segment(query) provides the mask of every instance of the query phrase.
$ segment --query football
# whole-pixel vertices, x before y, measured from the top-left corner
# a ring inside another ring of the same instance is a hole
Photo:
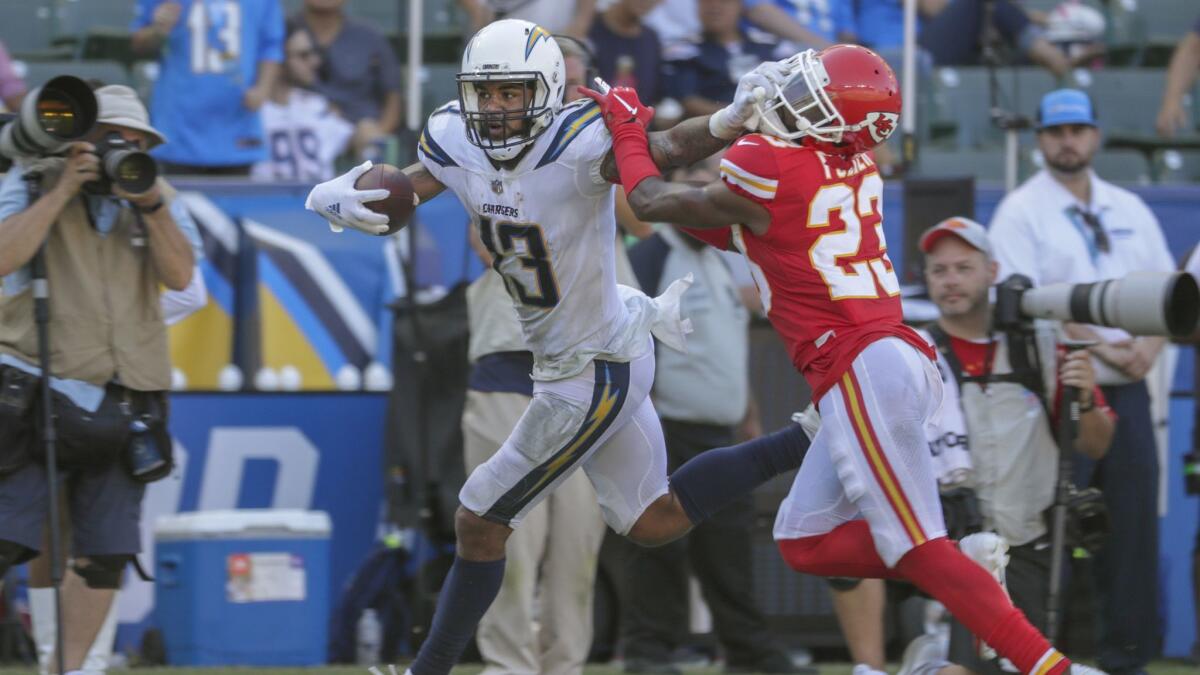
[[[364,202],[366,208],[389,217],[388,229],[378,236],[386,236],[396,233],[407,224],[417,204],[417,199],[411,179],[398,168],[385,164],[376,164],[358,178],[355,183],[355,188],[363,190],[376,189],[387,189],[390,196],[378,201]]]

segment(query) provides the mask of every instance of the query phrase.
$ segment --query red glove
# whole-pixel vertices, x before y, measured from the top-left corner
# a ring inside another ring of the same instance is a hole
[[[629,87],[613,87],[605,95],[580,85],[576,90],[581,94],[593,99],[598,103],[606,125],[610,132],[615,130],[620,125],[635,122],[644,129],[648,128],[654,114],[654,108],[641,103],[635,90]]]

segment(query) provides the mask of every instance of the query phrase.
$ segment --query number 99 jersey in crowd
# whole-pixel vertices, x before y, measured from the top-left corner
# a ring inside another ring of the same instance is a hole
[[[418,142],[418,158],[430,173],[460,198],[513,298],[527,345],[535,356],[534,380],[553,380],[575,375],[597,356],[625,362],[648,350],[649,317],[632,316],[616,283],[614,250],[616,233],[613,186],[601,176],[600,166],[612,145],[597,105],[588,98],[563,106],[512,169],[498,168],[483,149],[471,143],[458,103],[450,103],[433,112]]]
[[[770,321],[785,342],[794,363],[811,385],[816,402],[869,343],[888,336],[901,338],[932,358],[934,352],[917,333],[903,324],[899,283],[888,255],[882,225],[882,180],[870,154],[836,155],[771,136],[754,134],[741,137],[722,157],[721,179],[730,190],[765,207],[772,217],[767,232],[760,237],[740,226],[732,226],[729,238],[747,259]]]

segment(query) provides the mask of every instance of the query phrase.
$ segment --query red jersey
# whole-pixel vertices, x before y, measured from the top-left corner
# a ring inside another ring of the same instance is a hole
[[[878,339],[897,336],[933,359],[936,352],[914,331],[903,324],[899,283],[888,255],[882,227],[883,182],[871,157],[864,153],[846,159],[772,137],[754,134],[743,137],[727,150],[721,162],[721,178],[730,190],[765,207],[772,217],[767,232],[759,237],[743,226],[732,226],[728,235],[748,260],[770,321],[785,342],[793,362],[813,388],[813,400],[818,402],[864,348]]]

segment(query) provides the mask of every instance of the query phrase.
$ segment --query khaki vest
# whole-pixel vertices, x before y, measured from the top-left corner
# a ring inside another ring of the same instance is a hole
[[[133,210],[123,208],[112,231],[102,236],[90,225],[84,197],[78,196],[68,202],[46,238],[45,259],[49,288],[51,372],[56,377],[81,380],[101,386],[117,377],[128,388],[143,391],[168,390],[170,383],[170,366],[166,330],[160,306],[159,278],[153,264],[146,233],[140,235],[142,246],[132,245],[137,223]],[[38,361],[37,335],[31,287],[11,296],[0,295],[0,351],[35,365]],[[48,191],[61,171],[61,163],[47,171],[41,188]]]

